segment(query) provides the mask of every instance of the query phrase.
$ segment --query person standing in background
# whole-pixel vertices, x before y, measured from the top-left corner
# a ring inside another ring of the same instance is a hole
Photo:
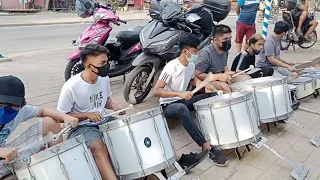
[[[257,12],[260,4],[260,1],[254,0],[238,0],[236,8],[236,12],[238,16],[238,19],[236,23],[236,40],[235,40],[238,52],[240,52],[242,48],[242,44],[243,42],[244,36],[246,36],[246,40],[247,42],[251,36],[256,33],[255,21]],[[248,47],[248,41],[246,44],[246,50]]]

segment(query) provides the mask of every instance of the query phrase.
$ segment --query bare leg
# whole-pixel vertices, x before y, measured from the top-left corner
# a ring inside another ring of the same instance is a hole
[[[307,17],[308,15],[308,11],[303,11],[300,16],[299,19],[298,27],[297,28],[297,32],[301,32],[301,30],[303,23]]]
[[[307,39],[309,34],[313,31],[314,31],[318,24],[318,21],[317,20],[314,20],[310,21],[309,25],[311,26],[309,27],[307,32],[305,34],[305,38]]]
[[[218,90],[224,91],[222,92],[224,93],[231,93],[231,89],[229,87],[227,83],[218,81],[214,81],[216,82],[212,82],[213,86]]]
[[[232,80],[232,84],[233,83],[244,81],[251,79],[252,78],[248,75],[246,74],[242,74],[237,76]]]
[[[103,180],[117,180],[117,179],[113,170],[109,156],[109,154],[105,144],[104,144],[102,140],[97,140],[90,145],[90,149],[93,155],[98,168]]]
[[[49,117],[46,117],[42,119],[42,135],[44,136],[50,131],[54,134],[60,133],[61,129],[60,123]],[[58,140],[59,141],[54,141],[49,143],[49,147],[50,147],[57,144],[61,143],[63,141],[61,136]]]

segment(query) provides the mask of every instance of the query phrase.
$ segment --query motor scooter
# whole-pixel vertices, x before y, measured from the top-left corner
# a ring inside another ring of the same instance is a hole
[[[142,26],[137,26],[129,29],[125,31],[120,31],[117,35],[115,41],[107,41],[113,29],[112,24],[119,26],[121,22],[125,24],[128,22],[120,19],[110,7],[97,4],[93,13],[94,22],[79,36],[78,40],[73,40],[73,45],[78,46],[78,49],[71,53],[68,58],[69,61],[65,69],[65,80],[67,81],[70,77],[79,73],[85,69],[80,59],[80,53],[83,48],[88,44],[99,44],[104,46],[109,50],[108,59],[110,66],[109,78],[116,77],[122,75],[124,76],[127,72],[131,71],[133,68],[131,64],[134,59],[141,53],[142,53],[142,49],[139,38],[139,34],[144,27]]]

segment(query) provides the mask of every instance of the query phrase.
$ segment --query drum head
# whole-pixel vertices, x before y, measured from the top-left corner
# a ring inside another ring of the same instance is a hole
[[[239,88],[246,87],[250,87],[249,89],[246,88],[240,90],[245,90],[250,91],[251,89],[251,86],[254,85],[258,87],[263,85],[270,84],[275,84],[287,82],[287,78],[286,77],[282,78],[275,77],[269,76],[270,77],[265,77],[252,79],[245,81],[232,84],[229,87],[233,90],[239,90]]]
[[[311,68],[305,68],[303,71],[302,69],[302,73],[320,73],[320,68],[319,68],[309,67]]]
[[[301,76],[291,81],[291,84],[295,84],[293,85],[298,84],[304,84],[312,82],[314,79],[315,78],[309,77],[301,77]]]
[[[232,103],[236,103],[248,99],[252,97],[252,93],[250,92],[244,91],[242,92],[234,92],[226,94],[215,96],[205,99],[202,100],[195,103],[194,102],[194,107],[195,105],[196,109],[201,108],[211,108],[212,106],[216,107],[220,107],[228,105]]]

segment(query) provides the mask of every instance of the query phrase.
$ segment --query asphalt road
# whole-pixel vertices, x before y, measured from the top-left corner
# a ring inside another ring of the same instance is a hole
[[[1,53],[7,56],[12,56],[26,52],[59,49],[73,48],[71,41],[78,38],[78,37],[84,30],[84,29],[90,25],[89,23],[85,23],[81,24],[59,25],[26,26],[16,27],[0,27],[0,53]],[[128,28],[133,26],[142,25],[142,26],[147,24],[149,20],[138,20],[134,21],[129,21],[126,25],[122,24],[121,26],[115,26],[110,38],[114,39],[116,34],[120,31]],[[220,23],[222,23],[230,25],[232,29],[235,29],[235,24],[236,16],[230,16],[224,21]]]

